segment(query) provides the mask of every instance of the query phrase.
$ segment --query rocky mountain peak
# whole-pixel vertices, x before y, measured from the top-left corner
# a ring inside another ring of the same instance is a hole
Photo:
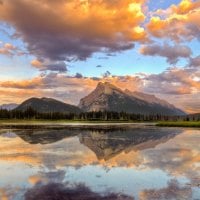
[[[80,100],[79,107],[85,111],[102,111],[104,110],[120,112],[124,111],[125,112],[139,114],[137,113],[146,114],[155,114],[176,115],[182,115],[185,113],[184,112],[176,108],[172,105],[165,101],[156,97],[156,96],[135,91],[136,92],[132,92],[128,90],[123,90],[119,88],[108,82],[100,82],[94,90],[88,95]]]
[[[101,82],[99,83],[98,84],[95,90],[100,91],[105,94],[112,94],[114,92],[121,92],[123,91],[112,84],[108,82]]]

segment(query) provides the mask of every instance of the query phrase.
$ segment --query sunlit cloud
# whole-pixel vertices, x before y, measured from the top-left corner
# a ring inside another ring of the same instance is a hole
[[[171,5],[168,9],[164,10],[160,9],[154,12],[154,14],[147,25],[147,28],[151,35],[158,38],[163,38],[170,39],[173,41],[178,42],[189,41],[193,39],[198,38],[200,37],[199,33],[200,27],[199,19],[200,15],[200,2],[198,1],[186,0],[182,0],[179,5]]]
[[[168,99],[168,101],[189,112],[198,112],[200,108],[199,107],[199,103],[198,101],[200,93],[199,94],[200,86],[200,80],[198,79],[200,72],[198,68],[178,68],[174,67],[176,68],[171,68],[159,74],[146,74],[140,75],[135,74],[131,76],[117,76],[113,75],[109,72],[105,72],[102,76],[98,78],[94,77],[85,77],[78,73],[73,76],[69,76],[64,74],[56,73],[49,73],[45,75],[36,77],[32,79],[28,80],[14,81],[0,81],[1,99],[5,99],[6,103],[8,100],[12,102],[14,98],[19,103],[29,97],[35,96],[38,97],[49,96],[47,97],[57,98],[68,103],[78,104],[80,99],[87,95],[96,87],[99,82],[109,82],[121,88],[130,90],[131,91],[142,91],[148,93],[152,93],[161,98]]]
[[[17,47],[10,43],[2,43],[4,42],[0,43],[0,56],[1,54],[7,56],[12,56],[10,57],[15,56],[22,56],[26,53],[24,52]]]
[[[3,0],[3,2],[0,6],[0,19],[15,27],[17,36],[23,39],[23,41],[27,43],[29,52],[41,59],[48,59],[54,61],[59,61],[75,59],[82,60],[86,59],[96,52],[115,52],[122,51],[133,48],[135,41],[145,40],[146,35],[142,23],[145,19],[145,15],[142,8],[145,2],[144,0],[135,0],[137,1],[127,0],[109,1],[101,0],[87,1],[89,0],[55,1],[49,1],[45,0],[41,1],[37,0],[32,1],[18,0],[14,2],[9,0]]]

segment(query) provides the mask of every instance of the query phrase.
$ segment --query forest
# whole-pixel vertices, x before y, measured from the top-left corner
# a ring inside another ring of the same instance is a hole
[[[54,112],[44,113],[38,112],[33,109],[29,106],[25,111],[15,110],[11,110],[1,109],[0,112],[0,119],[35,119],[56,120],[69,120],[90,121],[177,121],[181,120],[186,121],[200,121],[200,115],[194,115],[174,116],[170,116],[160,115],[155,113],[155,114],[148,115],[131,113],[122,112],[118,113],[119,112],[106,111],[92,112],[70,113],[66,113]]]

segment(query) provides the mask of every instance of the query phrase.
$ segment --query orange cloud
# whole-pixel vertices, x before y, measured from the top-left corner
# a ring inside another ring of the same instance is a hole
[[[6,43],[0,46],[0,54],[9,55],[7,56],[12,56],[17,52],[15,52],[17,49],[15,46],[9,43]]]
[[[7,22],[9,24],[15,28],[18,34],[28,45],[27,45],[29,52],[42,60],[48,59],[52,61],[61,61],[75,59],[83,60],[86,59],[96,52],[117,52],[132,48],[134,46],[133,42],[146,40],[146,34],[142,24],[146,18],[143,9],[146,0],[119,0],[115,1],[97,0],[79,0],[63,1],[35,0],[31,1],[19,0],[14,1],[8,0],[4,0],[2,4],[0,4],[0,20]],[[40,68],[40,63],[35,61],[31,63]]]
[[[39,60],[35,59],[31,61],[31,65],[37,68],[41,68],[42,64]]]
[[[80,99],[84,97],[92,91],[100,81],[103,82],[109,82],[123,89],[128,89],[131,91],[142,91],[147,93],[154,94],[161,98],[168,99],[169,102],[176,105],[184,110],[191,112],[199,112],[200,110],[198,99],[199,99],[200,84],[199,77],[200,72],[198,67],[193,68],[171,68],[159,74],[149,74],[151,75],[144,74],[140,75],[135,74],[131,76],[117,76],[110,74],[109,76],[97,77],[84,77],[81,75],[69,76],[64,74],[54,73],[49,73],[43,76],[39,76],[29,80],[9,81],[0,81],[0,91],[1,103],[5,103],[12,102],[14,98],[16,103],[20,103],[24,100],[31,97],[45,97],[43,96],[59,99],[67,103],[78,104]]]
[[[171,8],[173,11],[174,12],[180,14],[186,14],[191,11],[195,9],[198,9],[200,6],[200,2],[198,1],[186,0],[182,0],[178,6],[171,6]]]
[[[13,81],[4,81],[0,82],[0,91],[2,91],[0,95],[3,103],[10,101],[12,102],[15,97],[15,101],[19,103],[26,98],[29,98],[33,96],[37,97],[41,97],[46,96],[59,99],[65,101],[65,102],[74,104],[74,103],[78,104],[80,99],[90,92],[95,88],[99,81],[107,82],[107,81],[112,83],[122,88],[127,88],[131,90],[136,90],[140,87],[142,83],[140,78],[136,76],[137,77],[131,76],[121,76],[123,77],[113,76],[96,78],[69,76],[63,74],[51,73],[41,77],[40,76],[29,80]],[[5,102],[2,100],[5,99]]]
[[[200,2],[198,1],[187,0],[183,0],[177,5],[172,5],[167,9],[165,10],[159,9],[155,12],[154,12],[152,17],[147,25],[147,29],[152,36],[160,38],[168,38],[173,40],[177,42],[188,40],[191,40],[199,36],[200,22],[199,23],[200,13]]]

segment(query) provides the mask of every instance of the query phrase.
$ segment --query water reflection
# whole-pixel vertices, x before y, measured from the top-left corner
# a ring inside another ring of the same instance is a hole
[[[21,130],[15,131],[15,134],[25,141],[31,144],[47,144],[54,143],[63,139],[77,136],[81,144],[83,144],[93,151],[96,155],[99,160],[103,159],[108,160],[115,156],[119,154],[123,151],[127,153],[133,150],[135,151],[140,150],[149,149],[147,148],[152,148],[161,143],[163,143],[174,137],[182,131],[178,130],[174,130],[172,133],[170,129],[157,129],[153,128],[149,129],[140,128],[130,129],[96,129],[92,128],[92,129],[87,128],[86,130],[82,131],[76,129],[66,130]]]
[[[25,194],[25,199],[28,200],[36,200],[40,199],[45,200],[53,199],[64,200],[134,200],[134,198],[126,195],[118,194],[113,194],[115,193],[101,195],[92,191],[87,187],[81,184],[74,187],[68,187],[67,184],[54,183],[50,183],[46,185],[44,185],[36,184],[33,188],[29,189]]]
[[[194,200],[200,199],[200,146],[198,145],[200,141],[200,130],[196,129],[164,128],[144,127],[130,128],[132,127],[122,128],[104,127],[100,129],[85,127],[84,128],[50,129],[22,129],[0,130],[0,199],[12,199],[16,200],[27,199],[51,199],[55,196],[59,199],[135,199],[143,200],[180,199]],[[81,196],[84,192],[85,196]]]
[[[170,130],[160,129],[147,129],[149,130],[143,129],[133,129],[131,130],[117,130],[99,131],[101,130],[94,131],[90,131],[79,135],[80,142],[92,150],[96,155],[99,160],[104,159],[104,160],[108,160],[124,151],[126,153],[127,153],[133,150],[133,151],[142,150],[155,147],[157,145],[164,142],[177,135],[181,131],[176,130],[172,134]]]
[[[77,130],[41,130],[35,130],[29,129],[31,130],[16,130],[15,133],[18,136],[26,142],[27,142],[30,144],[49,144],[54,143],[63,139],[72,137],[77,135],[80,132],[77,132]]]

